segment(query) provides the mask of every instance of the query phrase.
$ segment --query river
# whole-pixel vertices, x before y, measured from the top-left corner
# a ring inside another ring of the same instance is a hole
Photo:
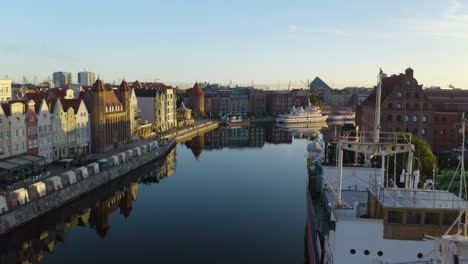
[[[159,160],[18,229],[0,238],[0,263],[174,263],[304,263],[304,231],[306,220],[306,147],[309,137],[317,133],[318,129],[294,130],[290,130],[269,126],[254,126],[239,128],[219,128],[176,146],[165,159]]]

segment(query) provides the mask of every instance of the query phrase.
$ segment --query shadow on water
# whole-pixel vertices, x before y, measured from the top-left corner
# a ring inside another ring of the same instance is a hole
[[[156,184],[174,173],[176,164],[176,147],[164,158],[159,159],[136,170],[92,192],[87,194],[60,208],[21,227],[5,235],[0,237],[0,263],[32,263],[44,261],[44,253],[53,251],[66,241],[69,231],[78,226],[88,227],[95,230],[96,234],[104,239],[110,228],[109,221],[110,215],[118,211],[125,219],[131,215],[133,202],[137,199],[139,184]]]

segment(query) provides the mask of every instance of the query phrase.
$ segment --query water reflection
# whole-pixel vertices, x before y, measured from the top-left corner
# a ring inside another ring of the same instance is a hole
[[[174,148],[166,157],[145,166],[101,188],[78,199],[65,206],[18,229],[10,233],[0,237],[0,263],[34,263],[44,261],[45,252],[51,253],[66,241],[68,232],[78,226],[87,227],[94,230],[99,237],[105,239],[111,228],[109,217],[116,212],[126,218],[131,215],[133,204],[137,198],[139,188],[139,184],[154,184],[174,173],[176,164],[176,149]]]
[[[294,136],[294,138],[302,138],[309,139],[314,138],[321,133],[322,129],[327,127],[314,125],[300,124],[302,125],[290,125],[286,126],[266,125],[245,126],[235,127],[221,127],[218,129],[210,131],[185,142],[186,147],[190,149],[195,157],[198,158],[202,154],[203,150],[219,149],[226,148],[261,148],[266,144],[291,144]]]

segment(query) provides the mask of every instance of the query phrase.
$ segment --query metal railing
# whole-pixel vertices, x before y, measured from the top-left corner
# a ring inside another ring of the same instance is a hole
[[[464,200],[447,191],[437,190],[410,189],[394,188],[384,188],[375,175],[370,175],[369,184],[369,190],[373,193],[376,198],[384,207],[405,208],[444,209],[450,209],[467,208],[468,203]]]
[[[379,132],[379,142],[382,143],[407,144],[411,144],[411,133],[389,132]],[[358,141],[362,143],[373,143],[375,133],[371,131],[347,131],[343,133],[342,140],[347,141],[345,140],[352,139]]]

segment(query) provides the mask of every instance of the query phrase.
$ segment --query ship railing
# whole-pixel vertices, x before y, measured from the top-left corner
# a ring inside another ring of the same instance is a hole
[[[411,144],[411,133],[389,132],[379,132],[379,143],[407,144]],[[374,143],[374,138],[375,133],[372,131],[356,131],[350,130],[352,131],[347,131],[343,133],[341,140],[344,141],[358,141],[362,143]]]
[[[370,175],[369,184],[369,190],[383,206],[397,208],[409,208],[432,209],[453,209],[466,208],[468,204],[466,201],[447,191],[435,190],[412,189],[396,188],[384,188],[382,184],[378,179],[377,175]]]

